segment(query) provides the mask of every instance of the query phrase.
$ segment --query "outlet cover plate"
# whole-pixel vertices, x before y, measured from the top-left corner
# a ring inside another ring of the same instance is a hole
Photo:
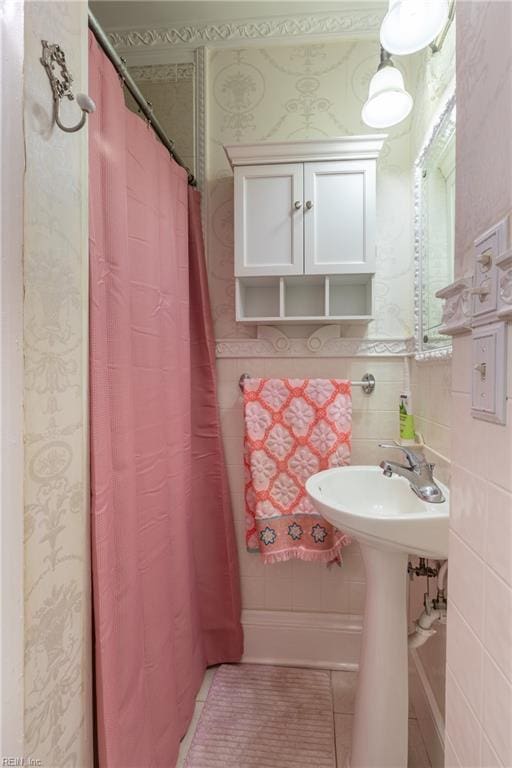
[[[506,424],[506,395],[507,357],[506,322],[499,322],[474,329],[472,333],[472,417],[500,424]]]

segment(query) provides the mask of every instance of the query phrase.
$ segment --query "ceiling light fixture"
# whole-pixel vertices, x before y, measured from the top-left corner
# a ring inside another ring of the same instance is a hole
[[[382,46],[393,55],[407,55],[418,51],[431,44],[444,28],[449,18],[449,5],[448,0],[389,0],[389,9],[382,23],[380,31],[380,38]]]
[[[368,99],[362,108],[362,119],[365,124],[373,128],[386,128],[398,124],[408,116],[413,106],[413,98],[405,89],[403,77],[400,71],[394,65],[388,52],[381,46],[381,54],[380,63],[377,71],[370,82]]]

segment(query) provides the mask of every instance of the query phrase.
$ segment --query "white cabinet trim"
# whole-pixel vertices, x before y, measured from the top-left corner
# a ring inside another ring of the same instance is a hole
[[[340,137],[331,139],[312,140],[301,140],[285,142],[271,142],[229,145],[224,147],[228,159],[233,170],[236,166],[296,162],[310,162],[336,160],[365,159],[377,159],[387,135],[382,134]]]

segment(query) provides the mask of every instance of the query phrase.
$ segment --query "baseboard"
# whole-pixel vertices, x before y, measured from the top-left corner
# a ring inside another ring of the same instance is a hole
[[[417,650],[413,649],[410,651],[414,667],[413,673],[410,677],[410,697],[414,707],[419,727],[431,764],[432,768],[444,768],[444,739],[445,725],[443,717],[439,708],[422,662]]]
[[[340,670],[358,670],[358,664],[362,627],[362,617],[357,615],[325,613],[312,613],[287,611],[245,610],[241,613],[244,632],[244,654],[242,661],[248,663],[271,664]]]

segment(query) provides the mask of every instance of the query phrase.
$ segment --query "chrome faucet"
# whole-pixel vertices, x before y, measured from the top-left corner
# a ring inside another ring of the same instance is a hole
[[[384,476],[389,477],[395,474],[404,478],[409,481],[411,489],[415,492],[418,497],[424,501],[432,503],[440,503],[446,501],[441,490],[433,479],[433,471],[435,465],[427,462],[424,455],[420,453],[416,453],[408,448],[394,441],[392,444],[378,444],[382,448],[393,448],[401,450],[405,455],[408,462],[408,466],[385,460],[380,462],[380,466],[383,470]]]

